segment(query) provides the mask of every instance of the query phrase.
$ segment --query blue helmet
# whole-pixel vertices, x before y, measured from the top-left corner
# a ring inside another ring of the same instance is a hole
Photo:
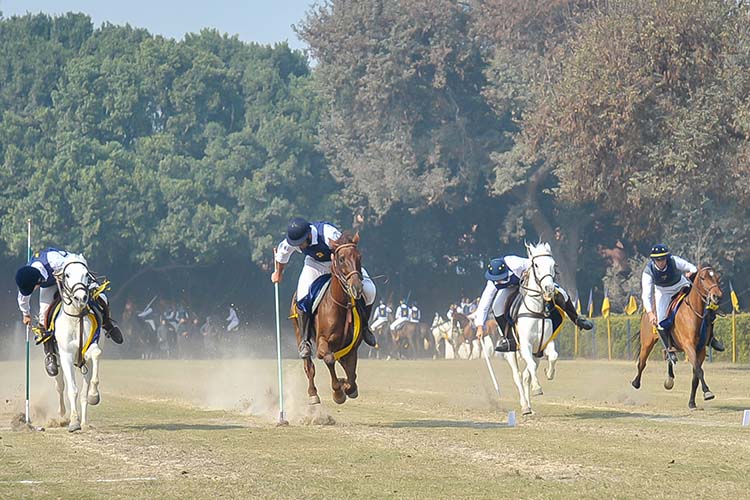
[[[653,259],[658,258],[665,258],[670,256],[670,250],[666,245],[662,244],[656,244],[652,246],[649,257]]]
[[[288,226],[286,240],[289,245],[294,246],[298,246],[304,242],[310,233],[310,224],[306,219],[299,217],[295,217],[290,220]]]
[[[490,281],[503,281],[507,279],[509,275],[509,269],[505,263],[503,258],[494,258],[489,263],[485,274],[485,278]]]
[[[15,280],[20,292],[24,296],[28,296],[33,293],[35,286],[43,282],[44,278],[39,270],[31,266],[23,266],[16,272]]]

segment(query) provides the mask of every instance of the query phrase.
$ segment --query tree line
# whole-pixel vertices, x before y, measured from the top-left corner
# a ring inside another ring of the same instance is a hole
[[[496,255],[522,252],[522,239],[551,241],[565,286],[584,289],[604,279],[615,304],[636,286],[644,251],[659,239],[695,262],[709,261],[734,276],[747,269],[750,145],[750,16],[745,3],[711,0],[468,0],[330,0],[313,8],[296,26],[310,52],[244,42],[208,29],[175,42],[130,26],[94,25],[84,14],[0,18],[0,186],[0,250],[9,264],[26,253],[25,219],[34,219],[35,242],[81,250],[123,285],[147,278],[190,290],[242,280],[242,287],[257,287],[271,264],[271,251],[292,214],[328,220],[361,233],[367,268],[382,277],[378,286],[395,299],[410,293],[435,301],[481,290],[481,264]],[[738,276],[735,288],[746,286]]]

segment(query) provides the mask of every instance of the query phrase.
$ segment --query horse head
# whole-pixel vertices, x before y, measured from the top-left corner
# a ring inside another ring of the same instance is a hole
[[[90,286],[92,278],[88,268],[86,260],[82,256],[74,254],[70,254],[65,257],[61,270],[54,275],[58,283],[63,303],[67,306],[72,306],[78,312],[82,311],[88,303],[90,295]]]
[[[554,298],[555,286],[554,280],[555,272],[555,261],[552,255],[549,243],[541,243],[535,244],[525,243],[528,257],[531,260],[530,273],[528,281],[528,288],[539,292],[545,301],[550,301]]]
[[[357,233],[352,237],[348,233],[344,233],[339,239],[331,243],[331,248],[333,252],[331,269],[332,273],[338,280],[342,287],[349,297],[355,300],[359,299],[362,295],[363,286],[362,282],[361,259],[361,255],[357,246],[359,239],[359,234]]]
[[[696,289],[707,305],[712,306],[718,305],[723,295],[720,285],[720,275],[710,266],[706,265],[702,265],[699,269],[694,280],[694,284]]]

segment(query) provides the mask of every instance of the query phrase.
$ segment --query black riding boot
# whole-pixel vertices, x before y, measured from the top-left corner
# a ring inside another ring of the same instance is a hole
[[[724,344],[718,338],[714,336],[713,335],[710,342],[710,346],[715,350],[719,352],[724,352],[725,348]]]
[[[677,364],[678,360],[677,356],[674,350],[670,344],[670,338],[669,331],[658,327],[657,331],[662,341],[665,348],[668,359],[672,364]]]
[[[99,297],[96,301],[102,311],[102,327],[105,333],[105,336],[111,339],[115,344],[123,344],[123,339],[121,331],[111,318],[109,305],[103,298]]]
[[[374,347],[377,345],[377,341],[374,335],[369,328],[369,320],[373,305],[366,306],[365,303],[364,298],[361,298],[356,301],[357,308],[360,314],[361,321],[360,321],[363,340],[368,346]]]
[[[507,318],[503,316],[499,317],[495,317],[498,326],[498,330],[500,337],[496,345],[495,350],[497,352],[513,352],[517,350],[517,343],[515,338],[510,330]]]
[[[570,298],[564,301],[562,293],[555,293],[555,303],[563,309],[566,313],[566,314],[576,326],[584,330],[590,330],[594,327],[593,322],[578,314],[578,313]]]
[[[56,340],[53,336],[43,343],[44,352],[46,353],[45,359],[45,369],[49,376],[54,377],[58,376],[58,368],[57,355]]]
[[[298,309],[298,312],[300,323],[301,340],[299,346],[299,356],[303,359],[311,357],[312,351],[313,328],[312,317],[310,314]]]

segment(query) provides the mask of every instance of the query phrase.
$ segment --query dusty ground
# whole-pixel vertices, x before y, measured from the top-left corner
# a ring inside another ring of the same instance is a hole
[[[276,427],[275,361],[266,360],[170,361],[104,361],[102,377],[102,404],[92,409],[89,429],[70,435],[54,417],[53,383],[43,375],[40,360],[34,360],[32,394],[35,424],[45,426],[45,432],[11,431],[12,420],[24,408],[23,363],[0,362],[0,497],[107,498],[561,498],[747,498],[750,487],[750,428],[741,428],[742,409],[750,408],[750,369],[715,364],[707,367],[707,381],[718,399],[705,403],[701,399],[697,412],[687,410],[688,370],[681,361],[674,390],[667,393],[661,386],[664,368],[654,361],[648,366],[640,392],[629,387],[635,365],[621,362],[561,361],[555,381],[543,381],[545,395],[534,399],[535,416],[519,419],[515,429],[504,425],[509,408],[518,410],[517,394],[512,393],[508,368],[501,360],[493,361],[504,393],[501,402],[496,399],[483,361],[364,361],[359,369],[360,397],[337,407],[330,399],[328,373],[321,364],[317,368],[323,406],[320,414],[309,414],[301,365],[293,360],[285,363],[287,403],[290,427]]]

